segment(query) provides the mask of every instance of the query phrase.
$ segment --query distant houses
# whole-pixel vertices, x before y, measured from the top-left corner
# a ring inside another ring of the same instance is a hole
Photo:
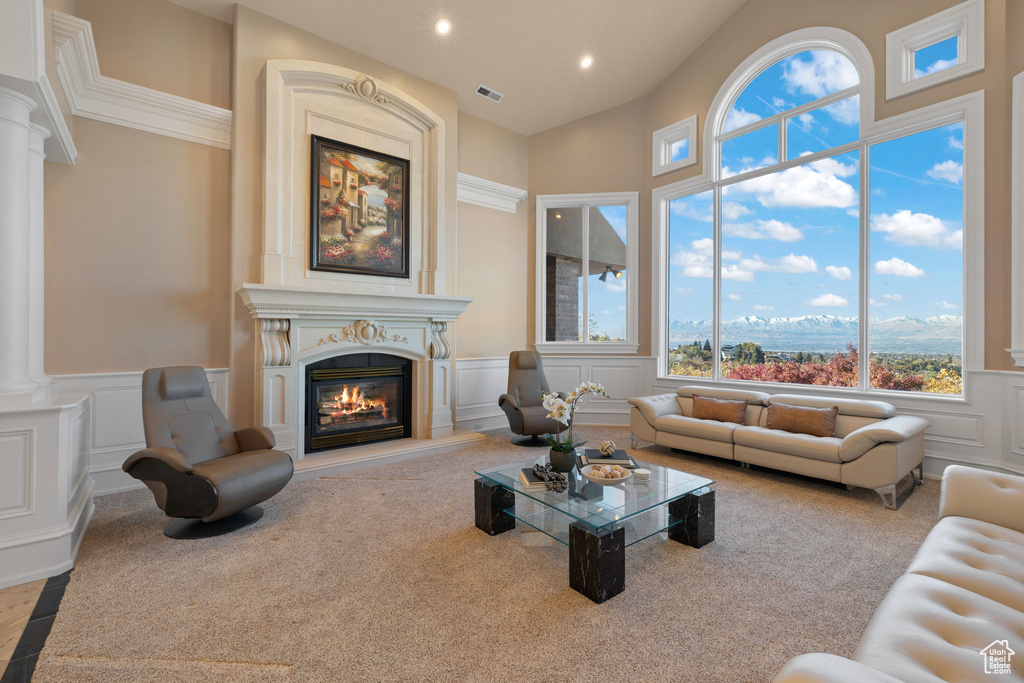
[[[358,189],[362,186],[360,170],[348,160],[331,157],[327,161],[329,177],[321,176],[321,195],[346,211],[338,211],[336,233],[346,235],[351,239],[354,233],[362,229],[367,209],[368,198],[365,191]]]

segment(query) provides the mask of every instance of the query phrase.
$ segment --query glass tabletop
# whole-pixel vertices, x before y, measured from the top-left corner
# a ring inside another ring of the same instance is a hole
[[[560,493],[543,490],[526,490],[519,478],[521,470],[531,468],[536,463],[547,463],[546,455],[533,459],[474,471],[480,476],[571,518],[591,524],[599,529],[619,523],[663,505],[677,498],[712,485],[715,481],[672,469],[637,461],[640,466],[651,471],[650,479],[639,483],[634,476],[620,484],[604,486],[587,481],[576,468],[567,474],[568,488]]]

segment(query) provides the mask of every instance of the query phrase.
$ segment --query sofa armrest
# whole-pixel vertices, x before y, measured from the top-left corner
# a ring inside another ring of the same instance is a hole
[[[637,408],[651,426],[653,426],[657,418],[668,415],[682,415],[677,398],[676,394],[672,393],[645,397],[633,398],[628,399],[629,404]]]
[[[273,433],[269,428],[262,426],[257,426],[238,430],[234,433],[238,442],[240,450],[244,452],[259,450],[264,450],[273,449],[276,444],[276,439]]]
[[[772,683],[900,683],[899,679],[855,661],[834,655],[822,653],[812,653],[798,656],[790,660],[774,679]]]
[[[839,457],[842,462],[849,462],[858,458],[880,443],[905,441],[921,433],[931,425],[928,421],[918,417],[902,415],[898,415],[862,427],[852,432],[843,439],[839,448]]]
[[[192,465],[182,453],[175,449],[167,447],[154,447],[140,450],[128,457],[122,466],[123,471],[128,472],[137,464],[141,461],[147,459],[153,459],[161,462],[182,473],[190,473],[192,470]]]
[[[943,474],[941,487],[939,519],[950,516],[959,516],[991,523],[1024,533],[1024,477],[999,473],[958,465],[946,467]]]

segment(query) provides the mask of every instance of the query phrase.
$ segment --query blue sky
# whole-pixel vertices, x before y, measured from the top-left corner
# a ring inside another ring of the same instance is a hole
[[[851,152],[724,187],[722,197],[722,315],[725,321],[747,316],[782,317],[817,315],[857,317],[859,290],[859,215],[860,151]],[[872,318],[919,317],[962,314],[962,124],[954,124],[870,147],[870,289]],[[726,130],[732,130],[857,84],[857,73],[848,60],[835,53],[820,51],[797,54],[766,69],[739,96],[727,118]],[[670,214],[670,271],[669,316],[675,320],[708,320],[712,319],[712,194],[708,192],[672,202]],[[722,176],[726,177],[858,140],[859,132],[858,99],[854,96],[790,119],[787,125],[788,150],[778,150],[778,126],[752,132],[722,143]],[[918,67],[949,59],[948,47],[918,54]]]
[[[587,282],[590,317],[597,325],[593,331],[599,334],[605,334],[613,338],[625,336],[626,320],[626,286],[630,273],[623,271],[622,279],[615,279],[610,274],[604,283],[599,280],[600,274],[590,275]],[[622,240],[626,244],[627,206],[599,206],[591,210],[600,212],[609,223]]]

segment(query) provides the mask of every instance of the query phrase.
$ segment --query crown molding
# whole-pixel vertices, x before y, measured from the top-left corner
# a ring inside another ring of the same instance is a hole
[[[518,203],[526,199],[528,194],[527,190],[521,189],[462,173],[457,173],[457,201],[473,204],[511,213],[516,213]]]
[[[233,111],[103,76],[100,72],[90,22],[60,12],[52,11],[52,28],[58,75],[73,115],[230,150]]]

